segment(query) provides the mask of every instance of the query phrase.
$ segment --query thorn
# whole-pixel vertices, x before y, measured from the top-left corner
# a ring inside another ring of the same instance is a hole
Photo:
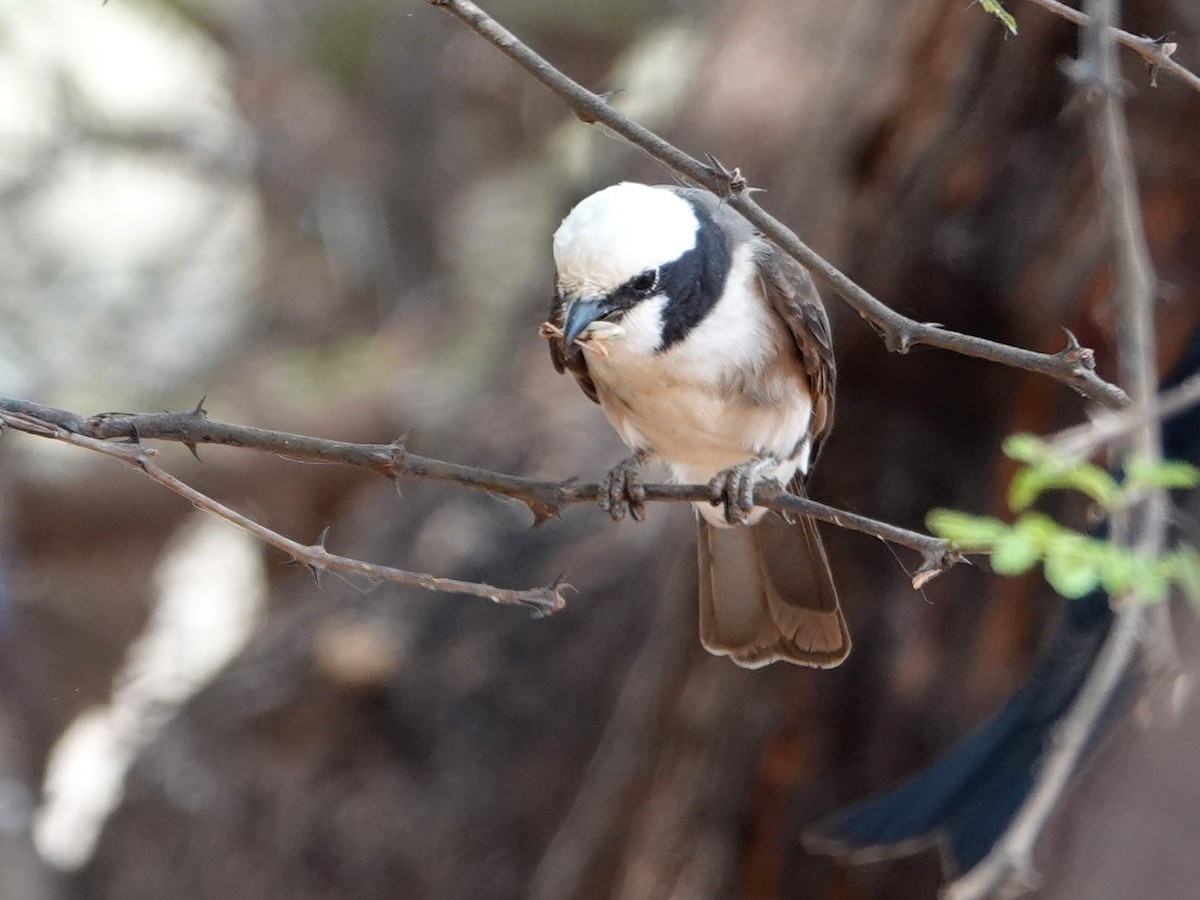
[[[204,404],[207,398],[207,395],[203,395],[194,408],[187,414],[199,418],[207,418],[207,411],[204,406]]]
[[[534,520],[530,527],[535,528],[543,524],[548,521],[559,518],[559,510],[557,507],[540,500],[526,500],[526,504],[533,516]]]
[[[322,567],[314,563],[307,563],[307,567],[312,575],[315,584],[319,589],[322,585],[321,582],[321,578],[323,571]]]
[[[1178,44],[1167,39],[1173,36],[1173,32],[1169,32],[1157,38],[1151,38],[1147,36],[1143,38],[1147,43],[1158,48],[1158,60],[1151,65],[1150,78],[1151,87],[1158,87],[1158,75],[1162,68],[1164,63],[1169,62],[1178,48]]]
[[[410,438],[413,430],[410,428],[405,430],[389,444],[389,448],[392,450],[394,455],[403,455],[407,453],[407,443]]]
[[[199,456],[197,446],[194,441],[182,441],[183,445],[188,449],[197,461],[202,461]]]
[[[1076,336],[1069,329],[1063,328],[1067,338],[1067,346],[1054,355],[1079,373],[1086,371],[1093,371],[1095,367],[1095,358],[1094,351],[1081,345]]]
[[[331,529],[331,525],[326,525],[321,532],[314,545],[312,545],[326,551],[326,541]]]
[[[709,161],[711,171],[724,182],[721,189],[715,192],[721,197],[725,198],[745,192],[749,189],[747,180],[736,166],[731,172],[715,155],[705,153],[706,157]]]
[[[1142,35],[1142,40],[1150,45],[1160,47],[1163,56],[1170,57],[1177,49],[1178,45],[1170,40],[1177,34],[1173,31],[1169,31],[1157,37],[1153,38],[1147,35]]]
[[[620,88],[595,94],[605,105],[609,105],[612,98],[624,91]],[[580,109],[575,109],[575,114],[578,119],[586,124],[596,124],[598,120],[596,117],[585,111]]]
[[[565,590],[575,590],[572,586],[564,581],[561,574],[549,585],[537,591],[536,596],[528,601],[533,608],[533,618],[545,618],[564,608],[566,604],[566,598],[562,595]]]
[[[716,175],[727,179],[732,176],[732,172],[716,157],[710,153],[704,154],[710,163],[710,167]]]
[[[406,460],[407,452],[407,442],[412,433],[412,429],[406,429],[387,446],[390,451],[390,457],[386,474],[393,482],[398,496],[402,496],[399,489],[398,480],[398,475],[407,470]]]
[[[915,590],[919,590],[930,581],[958,562],[962,560],[961,554],[952,550],[944,550],[939,553],[931,551],[925,553],[923,563],[912,575],[912,586]]]

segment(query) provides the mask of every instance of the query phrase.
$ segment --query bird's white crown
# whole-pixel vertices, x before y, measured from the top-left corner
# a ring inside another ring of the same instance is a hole
[[[590,195],[574,207],[564,219],[554,235],[553,252],[560,288],[569,295],[605,294],[643,272],[673,261],[696,245],[698,222],[690,204],[680,196],[668,190],[630,182],[623,182]]]

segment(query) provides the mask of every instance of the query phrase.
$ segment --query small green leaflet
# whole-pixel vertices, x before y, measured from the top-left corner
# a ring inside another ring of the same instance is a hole
[[[1017,34],[1017,24],[1015,19],[1003,6],[998,0],[979,0],[980,4],[985,11],[994,16],[1004,25],[1006,29],[1014,35]]]

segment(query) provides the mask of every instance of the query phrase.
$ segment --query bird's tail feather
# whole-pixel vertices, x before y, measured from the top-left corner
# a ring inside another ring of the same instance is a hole
[[[753,526],[718,527],[699,520],[700,639],[706,649],[715,654],[728,656],[741,667],[756,668],[781,660],[807,666],[826,668],[838,665],[849,652],[850,642],[821,539],[814,522],[806,518],[794,525],[770,513]]]

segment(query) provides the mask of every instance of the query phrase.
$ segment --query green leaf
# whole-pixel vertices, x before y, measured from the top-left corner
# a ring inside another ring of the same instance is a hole
[[[1006,437],[1002,444],[1002,449],[1005,455],[1014,460],[1028,464],[1037,464],[1045,461],[1049,458],[1050,452],[1047,444],[1035,435],[1028,433],[1019,433]]]
[[[1090,463],[1079,463],[1064,474],[1062,486],[1070,487],[1085,493],[1095,502],[1106,509],[1110,509],[1115,506],[1120,496],[1120,488],[1116,481],[1108,472]]]
[[[1166,460],[1152,464],[1141,458],[1131,457],[1125,461],[1126,484],[1130,486],[1168,489],[1185,489],[1200,486],[1200,468],[1178,460]]]
[[[1021,574],[1027,571],[1036,563],[1040,556],[1039,542],[1031,534],[1013,529],[997,537],[993,543],[989,560],[992,568],[997,574],[1013,576]]]
[[[999,519],[973,515],[949,509],[934,509],[927,514],[926,525],[932,533],[962,548],[989,548],[997,538],[1008,530],[1008,526]]]
[[[1040,552],[1045,550],[1054,541],[1065,535],[1074,535],[1074,532],[1064,528],[1044,513],[1036,512],[1025,512],[1018,517],[1013,524],[1013,528],[1025,535],[1036,543]]]
[[[1006,29],[1014,35],[1017,34],[1017,24],[1014,17],[1006,10],[998,0],[978,0],[984,10],[999,19]]]
[[[1044,565],[1045,578],[1059,594],[1070,599],[1077,599],[1096,589],[1100,584],[1103,559],[1103,549],[1094,545],[1080,535],[1069,535],[1059,540],[1048,550]]]
[[[1101,583],[1107,593],[1111,596],[1117,596],[1126,593],[1133,587],[1137,566],[1137,560],[1131,552],[1123,548],[1112,545],[1108,545],[1102,559],[1100,570]]]
[[[1120,499],[1121,489],[1115,479],[1101,468],[1086,462],[1064,465],[1044,461],[1036,465],[1023,468],[1015,474],[1009,485],[1008,500],[1010,507],[1015,511],[1026,509],[1045,491],[1053,489],[1074,489],[1085,494],[1096,503],[1106,509],[1112,509]]]
[[[1049,474],[1039,467],[1022,467],[1013,477],[1009,484],[1007,497],[1009,506],[1015,513],[1028,508],[1041,494],[1051,486]]]

